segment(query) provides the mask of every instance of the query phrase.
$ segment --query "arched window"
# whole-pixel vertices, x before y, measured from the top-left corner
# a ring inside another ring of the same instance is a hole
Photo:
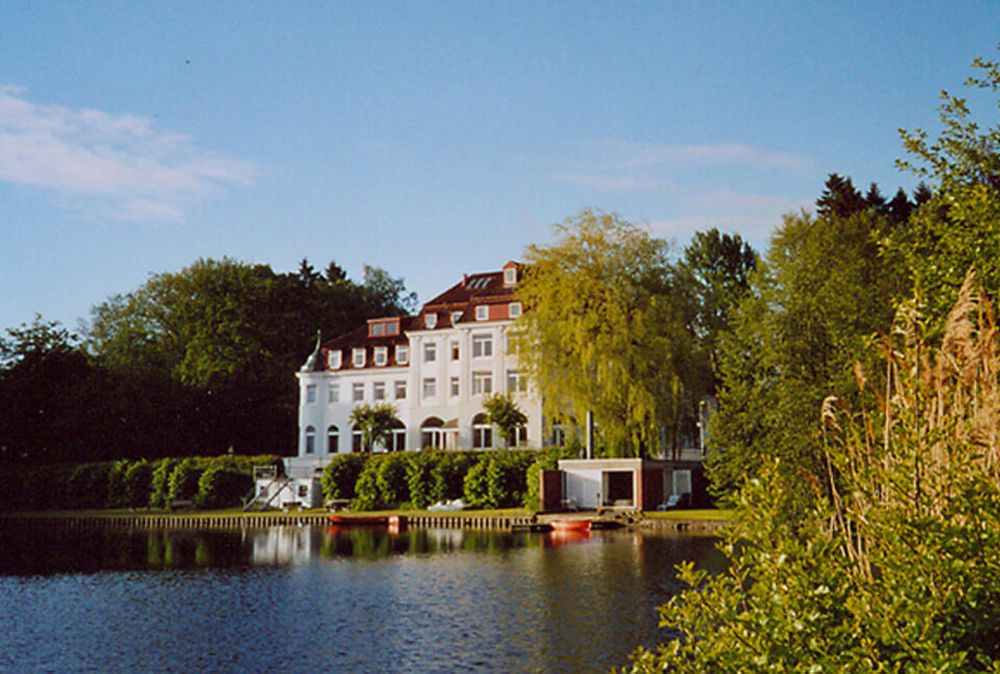
[[[314,426],[308,425],[305,430],[305,454],[313,454],[315,450],[315,436],[316,434]]]
[[[492,426],[488,423],[486,414],[480,412],[472,419],[473,431],[473,448],[489,448],[493,446],[493,433]]]
[[[386,441],[387,445],[387,450],[395,452],[400,451],[405,451],[406,447],[406,428],[402,422],[397,420],[392,424],[392,429]]]
[[[364,450],[362,442],[362,433],[360,429],[356,427],[352,427],[352,452],[357,453],[361,452]]]
[[[437,417],[430,417],[421,424],[421,443],[423,448],[444,449],[444,421]]]
[[[515,446],[522,447],[527,445],[527,427],[524,425],[518,426],[515,430]]]
[[[334,454],[339,452],[339,428],[335,425],[330,425],[327,430],[327,452],[330,454]]]

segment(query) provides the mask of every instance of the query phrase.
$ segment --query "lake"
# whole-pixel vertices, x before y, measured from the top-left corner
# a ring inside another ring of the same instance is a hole
[[[627,531],[594,532],[586,535],[526,534],[497,531],[414,529],[394,535],[382,530],[306,526],[214,531],[33,528],[0,528],[0,671],[142,672],[599,672],[628,663],[628,654],[639,644],[650,646],[670,635],[658,629],[656,608],[679,589],[673,566],[688,558],[713,571],[725,564],[709,537]]]

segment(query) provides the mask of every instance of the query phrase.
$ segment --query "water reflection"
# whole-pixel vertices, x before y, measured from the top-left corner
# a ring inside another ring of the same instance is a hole
[[[413,529],[396,533],[373,528],[287,527],[220,531],[61,529],[53,527],[18,531],[0,528],[0,641],[0,671],[274,671],[277,662],[286,671],[553,672],[605,671],[624,662],[637,644],[653,645],[658,640],[656,608],[679,589],[673,566],[686,558],[712,570],[722,564],[711,539],[626,531],[537,534],[467,530]],[[106,634],[116,635],[111,649]]]

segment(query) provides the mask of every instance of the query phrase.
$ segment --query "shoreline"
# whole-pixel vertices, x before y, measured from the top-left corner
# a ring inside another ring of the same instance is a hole
[[[101,527],[150,529],[155,528],[219,529],[230,528],[252,528],[272,526],[313,526],[326,524],[328,512],[312,510],[299,512],[280,512],[246,513],[239,511],[168,512],[164,511],[49,511],[0,513],[0,526],[53,525],[81,528]],[[374,517],[389,514],[402,517],[412,526],[434,528],[503,529],[531,524],[534,516],[526,511],[474,511],[443,513],[435,513],[424,511],[388,511],[369,514]],[[721,512],[715,517],[706,517],[703,510],[685,517],[680,510],[666,516],[662,513],[644,515],[624,523],[627,528],[698,533],[713,535],[728,525],[729,519]],[[541,521],[560,518],[557,513],[541,514]],[[573,513],[573,517],[579,518],[586,513]]]

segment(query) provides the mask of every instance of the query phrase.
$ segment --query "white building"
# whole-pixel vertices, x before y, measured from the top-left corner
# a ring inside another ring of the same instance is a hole
[[[509,327],[522,310],[514,294],[521,273],[518,264],[510,261],[499,271],[466,275],[462,281],[425,304],[416,316],[370,319],[366,326],[318,345],[297,374],[300,388],[298,456],[286,460],[286,473],[292,478],[311,478],[337,454],[361,451],[361,438],[348,419],[357,404],[392,403],[401,423],[383,448],[392,452],[430,447],[444,449],[482,449],[500,446],[499,434],[486,423],[482,399],[490,393],[509,392],[529,421],[519,434],[518,446],[542,446],[541,401],[529,391],[510,345]]]

